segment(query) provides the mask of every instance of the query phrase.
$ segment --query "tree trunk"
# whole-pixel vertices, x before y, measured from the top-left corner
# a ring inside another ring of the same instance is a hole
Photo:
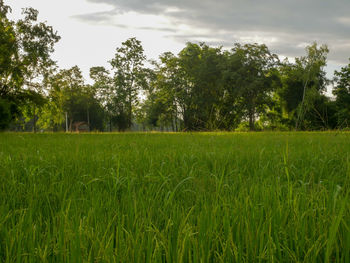
[[[183,129],[186,131],[190,130],[189,129],[189,126],[190,124],[188,120],[189,119],[188,116],[187,110],[185,107],[183,111],[184,112],[183,117],[183,127],[184,125]]]
[[[178,132],[178,120],[177,116],[178,114],[176,109],[175,116],[175,132]]]
[[[173,132],[175,131],[175,118],[173,114],[171,124],[172,133]]]
[[[249,112],[249,127],[250,131],[254,131],[255,129],[255,116],[254,116],[255,114],[254,109],[251,109]]]
[[[129,100],[128,105],[129,103],[128,108],[129,106],[128,112],[129,110],[128,115],[129,115],[128,118],[128,128],[131,129],[132,123],[132,107],[131,94],[131,90],[129,90]]]
[[[177,114],[178,116],[176,101],[174,104],[175,113],[174,116],[174,127],[175,125],[174,129],[175,127],[175,132],[179,131],[178,130],[177,118]]]
[[[128,92],[129,99],[128,102],[128,116],[129,114],[128,119],[128,125],[129,127],[127,128],[131,129],[132,123],[132,90],[134,83],[134,76],[132,76]],[[133,66],[132,68],[134,68]],[[133,73],[133,70],[132,71]]]
[[[69,131],[72,132],[73,126],[73,118],[70,118],[69,123]]]
[[[90,119],[89,112],[89,108],[87,108],[87,117],[88,129],[89,133],[90,131]]]
[[[34,114],[33,119],[33,130],[35,134],[37,132],[36,125],[36,107],[34,103],[34,111],[33,109],[34,113],[33,116]]]
[[[66,111],[65,115],[66,121],[66,132],[68,132],[68,114]]]

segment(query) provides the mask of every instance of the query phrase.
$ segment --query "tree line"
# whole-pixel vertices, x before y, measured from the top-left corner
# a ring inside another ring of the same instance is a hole
[[[306,48],[305,56],[297,57],[291,62],[286,59],[282,61],[263,44],[245,44],[235,43],[230,50],[220,47],[211,47],[204,43],[189,43],[176,55],[170,52],[161,54],[158,60],[150,61],[146,59],[141,42],[135,38],[131,38],[122,43],[109,62],[109,68],[98,66],[90,68],[90,74],[93,84],[86,83],[78,66],[67,69],[59,69],[51,57],[55,44],[61,39],[51,26],[38,21],[38,11],[32,8],[23,9],[23,18],[17,21],[9,20],[8,15],[11,9],[0,0],[0,129],[23,131],[34,130],[55,131],[74,130],[78,123],[83,123],[91,130],[101,131],[152,130],[183,131],[201,131],[224,130],[230,131],[259,130],[322,130],[347,128],[350,123],[350,63],[339,71],[335,71],[333,79],[327,79],[325,69],[327,62],[328,46],[314,43]],[[325,96],[325,91],[332,84],[334,97]]]

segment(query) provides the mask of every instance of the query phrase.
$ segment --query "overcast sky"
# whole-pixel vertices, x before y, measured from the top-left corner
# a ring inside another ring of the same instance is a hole
[[[13,10],[13,17],[18,18],[22,8],[30,6],[39,10],[41,20],[45,20],[57,30],[62,39],[57,45],[54,57],[62,68],[66,68],[77,65],[83,69],[86,78],[90,67],[102,65],[106,66],[108,61],[113,57],[116,47],[120,46],[127,38],[134,37],[141,40],[148,58],[156,59],[160,54],[166,51],[179,52],[188,41],[202,41],[214,46],[232,47],[234,42],[246,43],[250,42],[264,43],[275,53],[282,56],[293,57],[305,55],[305,46],[315,41],[321,44],[327,44],[330,49],[327,71],[331,77],[334,70],[348,63],[350,55],[350,0],[176,0],[43,0],[4,0]]]

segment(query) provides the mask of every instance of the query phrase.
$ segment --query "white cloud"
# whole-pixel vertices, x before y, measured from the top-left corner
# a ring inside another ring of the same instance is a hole
[[[350,16],[346,16],[348,17],[341,17],[337,18],[337,21],[341,24],[349,27],[350,29]]]

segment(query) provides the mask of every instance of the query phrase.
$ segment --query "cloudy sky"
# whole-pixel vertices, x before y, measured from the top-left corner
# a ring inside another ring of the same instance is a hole
[[[329,45],[330,51],[327,70],[330,77],[334,70],[348,63],[350,56],[350,0],[193,0],[61,0],[57,1],[49,0],[5,0],[5,4],[12,6],[14,18],[20,17],[21,8],[30,6],[39,10],[41,20],[45,20],[57,30],[62,39],[56,47],[54,58],[59,62],[59,66],[65,68],[77,65],[81,67],[87,77],[90,66],[107,65],[107,61],[112,58],[117,47],[128,38],[135,37],[142,41],[147,57],[155,59],[164,51],[179,52],[188,41],[203,41],[214,46],[223,46],[228,49],[236,42],[246,43],[252,42],[265,43],[274,53],[291,58],[305,54],[305,46],[315,41]]]

